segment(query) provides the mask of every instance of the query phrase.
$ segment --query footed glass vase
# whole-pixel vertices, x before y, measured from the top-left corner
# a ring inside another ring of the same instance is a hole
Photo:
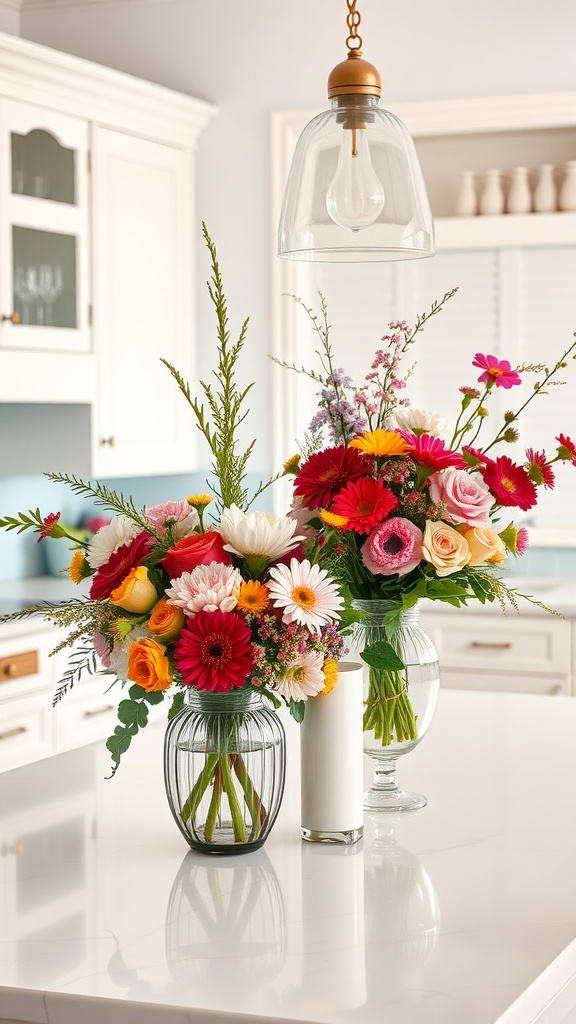
[[[191,689],[187,692],[188,703],[170,722],[166,731],[164,749],[164,774],[169,805],[177,825],[192,849],[212,854],[234,854],[256,850],[263,845],[276,819],[283,795],[285,775],[285,734],[279,718],[254,691],[241,689],[228,693],[201,692]]]
[[[427,799],[423,794],[405,792],[399,788],[396,779],[396,764],[399,757],[411,751],[424,736],[431,722],[438,700],[440,680],[438,657],[434,644],[419,624],[419,604],[401,612],[399,628],[391,629],[384,624],[386,616],[398,607],[394,603],[382,600],[355,600],[354,606],[365,613],[363,620],[355,625],[353,645],[359,654],[380,641],[388,642],[404,666],[387,668],[364,666],[364,711],[363,716],[364,750],[374,761],[374,776],[372,786],[365,794],[364,805],[367,810],[411,811],[426,806]]]

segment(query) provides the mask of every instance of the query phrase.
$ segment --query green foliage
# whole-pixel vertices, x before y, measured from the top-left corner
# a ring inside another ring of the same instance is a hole
[[[120,724],[116,726],[113,735],[108,738],[106,745],[112,756],[113,766],[110,778],[114,776],[119,766],[121,757],[129,748],[133,737],[137,735],[139,731],[147,725],[149,711],[147,705],[156,705],[164,699],[164,691],[155,691],[149,692],[135,684],[130,687],[129,698],[121,701],[118,707],[118,719]]]
[[[303,700],[297,701],[291,698],[289,702],[289,708],[290,714],[297,723],[301,724],[304,718],[305,712],[305,703]]]
[[[34,511],[30,510],[28,514],[24,513],[18,513],[17,517],[6,516],[0,519],[0,528],[4,528],[7,530],[12,530],[17,529],[18,533],[21,533],[28,529],[40,530],[44,524],[44,520],[38,508]]]
[[[403,670],[405,666],[390,643],[384,640],[378,640],[373,644],[365,648],[362,652],[360,656],[371,668],[395,672]]]
[[[131,519],[140,526],[142,530],[146,530],[155,537],[158,542],[162,544],[162,537],[156,529],[144,519],[142,512],[137,509],[131,497],[125,498],[122,493],[118,494],[100,482],[86,482],[72,474],[47,472],[43,475],[54,482],[66,484],[74,493],[86,498],[92,498],[96,504],[116,513],[125,515]]]
[[[184,693],[180,689],[174,696],[170,707],[167,716],[169,721],[177,715],[184,706]]]

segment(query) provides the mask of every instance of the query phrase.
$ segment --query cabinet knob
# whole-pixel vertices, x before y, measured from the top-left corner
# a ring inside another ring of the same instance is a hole
[[[105,446],[114,447],[116,443],[116,439],[114,435],[112,435],[109,437],[100,439],[100,446]]]
[[[0,318],[2,322],[6,322],[6,321],[10,322],[15,325],[19,324],[21,320],[20,313],[14,311],[11,315],[2,314]]]
[[[3,673],[8,677],[13,678],[18,675],[18,666],[16,662],[7,662],[3,667]]]

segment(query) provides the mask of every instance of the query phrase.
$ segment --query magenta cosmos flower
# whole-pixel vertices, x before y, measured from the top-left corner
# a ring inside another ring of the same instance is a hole
[[[416,464],[425,466],[435,471],[448,467],[452,467],[461,469],[466,468],[466,462],[460,453],[448,449],[441,439],[427,434],[417,435],[403,430],[399,432],[410,445],[411,449],[408,454]]]
[[[373,530],[360,550],[363,561],[368,570],[375,574],[390,575],[404,575],[416,568],[422,559],[422,546],[423,532],[409,520],[402,517],[393,517],[378,526]]]
[[[472,361],[472,365],[478,367],[484,371],[477,380],[480,382],[508,389],[515,385],[521,384],[521,379],[519,375],[516,371],[512,370],[509,361],[505,360],[499,360],[495,355],[484,355],[478,352]]]

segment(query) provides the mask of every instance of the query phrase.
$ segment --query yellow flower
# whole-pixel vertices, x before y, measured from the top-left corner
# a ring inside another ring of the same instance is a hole
[[[188,504],[197,510],[200,509],[204,509],[212,500],[211,496],[203,493],[187,496],[186,500]]]
[[[295,454],[283,464],[283,470],[285,474],[297,474],[299,470],[300,466],[300,458],[299,454]]]
[[[398,432],[380,429],[359,435],[351,440],[348,446],[357,449],[363,453],[379,457],[401,456],[410,452],[411,446]]]
[[[332,513],[325,509],[321,509],[319,513],[320,519],[327,525],[335,527],[342,527],[348,524],[349,520],[347,517],[333,513]]]
[[[268,588],[266,585],[254,580],[243,581],[240,587],[237,606],[241,610],[247,612],[257,612],[262,611],[267,607],[269,599]]]
[[[463,532],[468,543],[471,556],[469,564],[475,566],[483,563],[496,564],[505,559],[507,553],[505,544],[499,535],[490,526],[468,528]]]
[[[80,583],[84,577],[83,569],[85,564],[85,558],[83,550],[76,550],[73,555],[68,570],[68,574],[71,581],[76,584]]]
[[[324,688],[320,691],[320,695],[327,695],[332,691],[336,683],[338,675],[338,665],[335,659],[329,657],[324,660],[323,669],[325,683]]]

